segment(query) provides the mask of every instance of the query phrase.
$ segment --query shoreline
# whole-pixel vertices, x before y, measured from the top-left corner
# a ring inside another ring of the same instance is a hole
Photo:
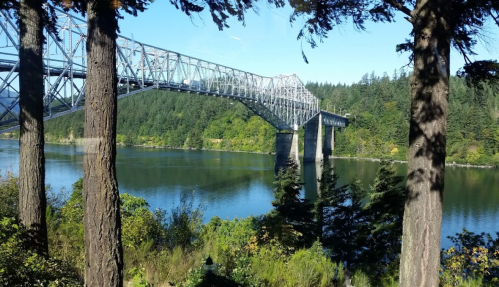
[[[454,162],[446,162],[445,165],[447,167],[456,167],[477,168],[484,168],[491,169],[498,168],[498,166],[496,165],[475,165],[467,163],[468,164],[461,164]],[[373,158],[353,157],[332,156],[330,157],[332,158],[345,159],[352,159],[364,161],[369,161],[378,162],[382,160],[378,158]],[[399,164],[407,164],[408,160],[392,160],[392,162]]]
[[[192,150],[205,151],[212,151],[227,152],[242,153],[257,154],[274,155],[276,152],[265,152],[247,151],[235,150],[213,149],[206,148],[198,149],[190,147],[173,147],[169,146],[143,145],[133,145],[128,147],[134,147],[160,149]],[[490,169],[499,168],[497,165],[475,165],[467,163],[468,164],[462,164],[454,162],[446,162],[444,166],[449,167],[477,168],[486,169]],[[352,157],[336,156],[333,155],[329,157],[332,159],[350,159],[360,161],[367,161],[378,162],[382,159],[378,158]],[[69,145],[82,145],[82,139],[77,139],[72,142],[45,142],[50,144]],[[399,164],[407,164],[407,160],[392,160],[392,162]],[[18,141],[18,139],[12,138],[0,138],[1,139],[10,140],[14,140]],[[117,146],[121,147],[125,147],[127,146],[123,144],[117,143]],[[298,156],[303,158],[303,153]]]

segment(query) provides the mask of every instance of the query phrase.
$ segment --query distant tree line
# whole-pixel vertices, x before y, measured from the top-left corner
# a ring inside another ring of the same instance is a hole
[[[276,129],[259,117],[255,115],[241,103],[227,99],[217,98],[163,91],[148,91],[141,94],[125,98],[119,101],[117,125],[117,143],[124,145],[144,145],[167,146],[177,148],[190,148],[199,149],[203,148],[261,152],[273,152],[275,148],[275,135]],[[46,122],[46,140],[53,142],[58,142],[83,138],[83,112],[77,112],[69,115]]]
[[[261,152],[273,152],[275,148],[275,134],[277,130],[239,102],[226,99],[162,91],[150,91],[124,99],[119,102],[118,117],[117,142],[124,145],[147,145],[168,146],[178,148],[200,148]],[[336,134],[334,154],[340,156],[363,157],[389,157],[393,159],[406,160],[407,156],[410,109],[409,86],[409,74],[395,71],[391,77],[386,74],[380,77],[373,73],[364,75],[358,83],[352,85],[321,83],[308,83],[307,88],[321,100],[321,108],[339,114],[348,114],[350,124],[347,128]],[[479,164],[499,164],[499,116],[497,87],[483,84],[478,88],[470,88],[463,79],[451,76],[447,146],[447,162]],[[83,138],[83,112],[79,112],[46,122],[46,140],[57,143],[71,138]],[[303,151],[303,128],[300,128],[300,150]]]
[[[407,155],[410,112],[410,96],[409,75],[404,72],[394,71],[392,78],[386,74],[380,77],[373,73],[364,75],[358,83],[349,86],[342,84],[330,84],[310,83],[306,86],[312,93],[321,99],[321,107],[330,111],[344,114],[348,113],[350,124],[346,130],[336,134],[335,155],[358,157],[381,157],[388,156],[394,159],[407,160]],[[468,86],[464,79],[450,76],[449,109],[447,132],[447,162],[479,164],[499,164],[499,114],[498,105],[499,101],[498,86],[483,84],[474,88]]]

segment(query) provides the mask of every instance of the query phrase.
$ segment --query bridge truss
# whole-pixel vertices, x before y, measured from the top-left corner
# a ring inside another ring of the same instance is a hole
[[[272,77],[265,77],[145,44],[123,36],[117,36],[117,66],[119,98],[121,98],[151,89],[171,90],[212,96],[225,97],[238,100],[279,130],[296,130],[320,112],[318,99],[309,92],[301,81],[295,74]],[[45,120],[83,109],[85,99],[87,21],[58,9],[58,29],[60,40],[53,33],[45,32],[46,42],[44,49],[44,72],[45,90],[44,94]],[[19,98],[18,72],[19,68],[19,35],[16,21],[0,10],[0,133],[18,128]],[[324,124],[329,125],[334,122],[339,126],[346,126],[346,118],[326,113],[323,117]]]

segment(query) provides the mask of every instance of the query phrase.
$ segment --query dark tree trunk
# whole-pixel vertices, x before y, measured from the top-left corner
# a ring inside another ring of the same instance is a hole
[[[449,17],[452,0],[418,0],[415,7],[413,21],[415,34],[414,39],[415,46],[414,53],[414,71],[411,81],[411,116],[409,138],[409,149],[407,183],[408,198],[406,202],[403,225],[402,249],[400,271],[400,287],[429,287],[438,286],[440,262],[440,245],[446,148],[446,129],[449,83],[450,28]]]
[[[48,254],[46,219],[45,170],[43,116],[43,62],[42,58],[43,40],[42,9],[40,0],[22,0],[20,4],[20,36],[21,40],[19,53],[20,59],[19,84],[20,88],[20,133],[19,146],[20,150],[19,171],[19,222],[28,229],[30,248],[42,254]]]
[[[87,68],[85,110],[84,148],[84,202],[85,250],[86,269],[85,274],[85,286],[123,286],[123,258],[121,240],[121,226],[119,206],[119,196],[115,165],[116,153],[117,82],[116,65],[116,35],[117,26],[116,11],[107,7],[97,6],[98,2],[106,2],[94,0],[89,2],[87,11],[88,15]]]

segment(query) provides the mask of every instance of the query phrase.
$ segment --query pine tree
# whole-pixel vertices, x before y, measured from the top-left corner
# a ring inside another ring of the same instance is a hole
[[[333,170],[325,163],[324,170],[320,184],[320,195],[316,205],[316,219],[320,229],[323,247],[330,249],[332,260],[346,262],[346,266],[350,268],[358,264],[359,246],[361,246],[359,239],[361,239],[360,234],[363,228],[364,222],[362,211],[363,203],[366,195],[359,182],[356,181],[349,185],[337,186],[338,175],[333,174]]]
[[[305,23],[297,38],[305,38],[313,47],[317,47],[316,36],[321,40],[336,26],[351,20],[358,29],[365,29],[366,21],[379,22],[391,22],[395,20],[395,12],[401,12],[412,26],[410,33],[413,39],[397,46],[397,51],[407,51],[411,53],[410,59],[413,64],[413,73],[411,79],[411,101],[407,182],[408,198],[405,207],[403,245],[401,258],[400,283],[401,287],[426,286],[438,286],[439,257],[445,171],[447,119],[448,109],[450,65],[450,51],[452,46],[463,55],[466,63],[459,75],[468,77],[470,83],[476,84],[481,81],[499,81],[499,64],[495,61],[471,61],[468,56],[474,54],[473,47],[481,36],[485,25],[490,18],[498,25],[499,2],[487,0],[468,1],[450,0],[369,0],[349,1],[333,0],[327,1],[293,0],[289,2],[294,9],[291,21],[307,16]]]
[[[300,247],[310,245],[315,239],[314,233],[313,208],[313,204],[311,204],[305,199],[301,198],[300,193],[303,183],[301,182],[297,163],[290,159],[286,165],[286,169],[280,169],[277,175],[274,184],[274,200],[271,205],[275,208],[271,212],[267,220],[273,220],[277,229],[274,233],[282,236],[289,236],[289,232],[282,228],[283,225],[291,226],[293,230],[300,233],[300,236],[294,238],[295,242],[290,244]],[[282,238],[285,241],[289,241],[289,239]]]
[[[401,185],[404,177],[396,175],[393,163],[382,159],[374,183],[371,187],[371,191],[369,195],[369,202],[363,207],[364,218],[368,224],[366,224],[365,245],[362,249],[361,259],[369,274],[375,277],[379,277],[382,273],[386,271],[386,266],[398,259],[401,249],[402,224],[406,194],[405,187]]]

